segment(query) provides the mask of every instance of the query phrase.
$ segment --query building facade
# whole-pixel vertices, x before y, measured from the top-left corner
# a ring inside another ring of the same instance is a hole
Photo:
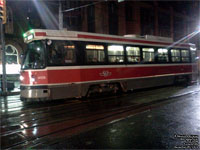
[[[100,33],[106,34],[119,35],[135,34],[140,35],[153,35],[157,36],[170,37],[177,41],[196,31],[200,20],[199,14],[200,14],[199,1],[168,1],[170,2],[162,1],[126,1],[118,2],[117,0],[107,1],[87,1],[83,0],[79,1],[67,1],[61,1],[63,28],[70,30]],[[17,1],[7,0],[8,19],[6,26],[5,24],[6,41],[14,43],[21,48],[20,54],[25,48],[22,37],[23,33],[32,28],[55,29],[59,29],[59,1]],[[199,40],[199,33],[188,39],[186,37],[186,42],[190,42],[196,44],[199,50],[200,49]]]

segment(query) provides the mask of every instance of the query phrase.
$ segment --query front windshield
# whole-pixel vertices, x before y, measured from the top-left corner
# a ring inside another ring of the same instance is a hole
[[[22,69],[41,69],[45,67],[45,63],[44,50],[45,49],[44,45],[42,41],[35,41],[28,44],[27,52],[25,56],[24,63],[23,61]]]

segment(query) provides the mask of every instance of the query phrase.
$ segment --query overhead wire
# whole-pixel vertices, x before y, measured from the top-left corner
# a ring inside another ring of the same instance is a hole
[[[67,12],[79,9],[87,7],[100,3],[105,2],[103,1],[99,1],[97,2],[96,2],[89,4],[84,5],[77,7],[72,8],[65,10],[61,11],[63,12]]]

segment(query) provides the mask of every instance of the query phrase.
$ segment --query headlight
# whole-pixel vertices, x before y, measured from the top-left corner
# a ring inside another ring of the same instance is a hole
[[[23,81],[24,79],[24,77],[20,75],[19,79],[21,80],[19,81]]]
[[[35,77],[33,76],[32,75],[30,81],[33,82],[35,82]]]

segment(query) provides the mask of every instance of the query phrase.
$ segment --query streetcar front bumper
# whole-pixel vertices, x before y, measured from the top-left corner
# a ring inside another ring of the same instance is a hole
[[[49,89],[46,87],[31,87],[21,86],[20,89],[21,89],[20,96],[22,100],[33,100],[37,101],[38,99],[38,101],[43,100],[49,100],[50,98],[50,89]]]

